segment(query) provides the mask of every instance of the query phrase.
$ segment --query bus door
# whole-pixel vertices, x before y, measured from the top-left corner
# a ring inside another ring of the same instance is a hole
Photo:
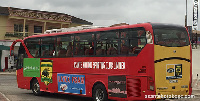
[[[17,71],[16,72],[17,77],[18,87],[20,88],[24,87],[25,83],[24,84],[23,73],[23,59],[27,57],[27,56],[24,46],[21,44],[23,43],[21,43],[18,51],[17,59],[16,63],[16,67],[15,67]],[[10,51],[10,55],[13,56],[14,56],[14,47],[17,42],[21,42],[23,41],[21,40],[17,40],[16,42],[15,40],[11,46]]]

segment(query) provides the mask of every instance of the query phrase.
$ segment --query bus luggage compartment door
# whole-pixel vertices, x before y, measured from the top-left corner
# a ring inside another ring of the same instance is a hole
[[[190,63],[186,61],[182,60],[166,60],[168,61],[164,61],[155,63],[155,78],[156,94],[161,95],[159,94],[166,95],[187,95],[189,94],[189,90],[190,74]]]

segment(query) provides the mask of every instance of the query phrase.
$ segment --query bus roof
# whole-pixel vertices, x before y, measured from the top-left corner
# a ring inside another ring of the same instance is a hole
[[[111,27],[107,27],[101,28],[89,29],[77,31],[65,32],[54,33],[48,34],[43,34],[30,36],[25,38],[24,40],[30,38],[45,37],[52,36],[63,35],[77,33],[82,33],[91,32],[104,31],[109,30],[122,29],[136,27],[151,27],[151,24],[149,23],[139,23],[141,24],[126,25]]]
[[[151,27],[156,28],[162,28],[166,27],[170,28],[170,27],[174,28],[174,27],[178,28],[176,27],[184,28],[183,26],[171,24],[155,23],[140,23],[131,25],[126,25],[111,27],[107,27],[101,28],[89,29],[77,31],[65,32],[54,33],[48,34],[43,34],[30,36],[25,38],[24,40],[30,38],[45,37],[52,36],[63,35],[77,33],[83,33],[90,32],[105,31],[109,30],[122,29],[129,28],[138,27],[153,28]]]
[[[174,24],[170,24],[156,23],[151,23],[152,27],[155,28],[167,28],[165,27],[170,28],[186,28],[183,26]]]

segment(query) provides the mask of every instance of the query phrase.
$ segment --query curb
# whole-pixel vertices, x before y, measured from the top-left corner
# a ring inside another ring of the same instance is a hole
[[[0,100],[3,101],[10,101],[4,94],[0,92]]]
[[[0,72],[0,75],[16,75],[16,72]]]

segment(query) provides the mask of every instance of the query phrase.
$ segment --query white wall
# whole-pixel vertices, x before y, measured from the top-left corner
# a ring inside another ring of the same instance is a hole
[[[1,69],[5,69],[5,57],[8,57],[8,63],[9,61],[9,57],[10,51],[8,50],[2,50],[2,54],[0,58],[1,58]],[[2,45],[10,47],[11,46],[13,42],[11,41],[0,41],[0,45]],[[18,54],[18,50],[20,45],[20,42],[17,42],[15,45],[14,50],[14,54],[18,55],[16,54]],[[14,61],[14,60],[11,62],[12,64],[8,64],[8,70],[9,68],[10,70],[11,66],[15,65],[13,63]],[[0,69],[0,71],[1,71],[1,70]]]
[[[2,50],[1,63],[1,69],[5,69],[5,57],[9,57],[9,50]]]
[[[0,45],[9,46],[10,47],[11,46],[13,42],[11,41],[0,41]],[[16,46],[20,46],[20,42],[18,42],[14,45]]]

